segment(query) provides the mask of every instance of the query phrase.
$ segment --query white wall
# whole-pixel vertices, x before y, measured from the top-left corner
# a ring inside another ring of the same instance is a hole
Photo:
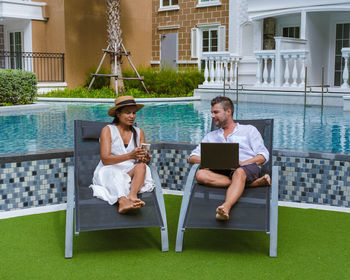
[[[321,71],[323,65],[325,68],[325,84],[329,84],[328,76],[328,72],[329,64],[328,66],[329,56],[329,21],[330,23],[329,13],[318,13],[307,13],[306,18],[306,39],[308,40],[309,58],[307,61],[308,71],[308,84],[317,85],[321,85]]]
[[[23,34],[22,38],[23,50],[25,52],[31,52],[32,50],[32,29],[31,20],[17,19],[10,19],[12,20],[7,20],[3,22],[4,24],[4,34],[5,50],[9,50],[9,33],[12,32],[22,32]]]
[[[248,10],[249,12],[260,11],[267,11],[277,9],[295,8],[306,7],[314,6],[319,5],[325,5],[329,4],[332,5],[346,3],[348,4],[350,2],[347,0],[307,0],[309,1],[301,0],[294,0],[290,1],[280,0],[248,0]]]
[[[250,23],[243,25],[241,28],[242,32],[241,43],[241,51],[240,55],[245,56],[254,56],[254,27],[252,23]]]
[[[277,37],[281,37],[283,34],[283,28],[286,27],[293,27],[297,26],[301,27],[301,18],[300,14],[292,14],[290,15],[275,17],[276,19],[276,35]]]

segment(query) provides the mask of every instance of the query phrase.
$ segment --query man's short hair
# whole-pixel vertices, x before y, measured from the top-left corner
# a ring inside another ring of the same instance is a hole
[[[233,103],[230,98],[222,96],[217,96],[211,100],[211,106],[213,106],[220,103],[222,107],[225,111],[229,109],[231,110],[233,116],[234,111],[234,107]]]

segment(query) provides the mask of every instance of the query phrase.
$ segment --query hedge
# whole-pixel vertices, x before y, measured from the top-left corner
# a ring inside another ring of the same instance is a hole
[[[144,76],[144,82],[147,88],[150,93],[156,96],[187,96],[192,95],[194,89],[198,88],[198,85],[204,82],[204,74],[195,69],[184,69],[181,71],[177,71],[171,68],[167,68],[157,71],[151,68],[147,68],[143,69],[139,69],[140,76]],[[144,89],[142,85],[139,80],[124,80],[124,84],[127,91],[133,88],[138,90],[144,93]],[[123,76],[128,77],[136,76],[133,70],[123,71]]]
[[[0,105],[11,105],[29,104],[33,103],[36,99],[37,95],[37,82],[36,75],[31,72],[20,70],[8,70],[0,69]]]

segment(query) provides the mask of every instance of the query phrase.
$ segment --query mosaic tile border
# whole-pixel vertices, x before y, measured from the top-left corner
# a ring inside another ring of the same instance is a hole
[[[279,166],[279,201],[301,202],[334,206],[350,207],[350,155],[313,152],[282,150],[273,150],[273,164]],[[0,155],[0,211],[6,211],[46,205],[52,205],[66,202],[67,167],[74,162],[72,149],[44,151],[34,153]],[[163,188],[173,190],[181,190],[185,184],[189,170],[191,166],[186,160],[195,145],[186,143],[152,142],[152,164],[157,168]]]

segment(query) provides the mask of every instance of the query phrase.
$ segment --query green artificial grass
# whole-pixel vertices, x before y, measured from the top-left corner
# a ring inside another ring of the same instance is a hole
[[[155,228],[84,232],[74,238],[74,250],[72,259],[64,259],[65,239],[65,211],[0,220],[0,280],[32,279],[180,279],[350,279],[350,271],[348,263],[350,259],[350,217],[347,213],[279,207],[278,258],[268,257],[269,245],[269,237],[262,232],[215,230],[189,230],[185,231],[183,253],[174,253],[178,217],[181,200],[180,196],[166,195],[165,200],[167,211],[170,252],[160,252],[160,230]]]

